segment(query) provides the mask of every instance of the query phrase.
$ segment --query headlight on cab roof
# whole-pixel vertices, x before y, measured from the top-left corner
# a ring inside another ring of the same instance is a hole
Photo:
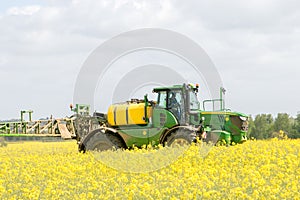
[[[247,117],[241,116],[238,117],[243,121],[246,121],[247,119]]]

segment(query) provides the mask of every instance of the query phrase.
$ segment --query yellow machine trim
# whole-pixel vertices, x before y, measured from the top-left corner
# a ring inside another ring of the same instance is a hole
[[[123,104],[114,104],[109,107],[107,114],[108,123],[112,126],[133,125],[144,125],[148,123],[145,120],[145,103],[125,103]],[[148,106],[147,109],[147,116],[149,119],[152,115],[152,107]]]
[[[219,112],[213,111],[209,111],[205,112],[201,112],[201,114],[219,114],[221,115],[230,114],[228,113],[232,114],[232,112],[228,111]]]

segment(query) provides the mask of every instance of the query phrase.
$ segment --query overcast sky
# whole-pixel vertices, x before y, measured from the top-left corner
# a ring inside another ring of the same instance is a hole
[[[231,0],[227,1],[217,0],[198,1],[140,0],[117,1],[81,0],[66,1],[58,0],[28,0],[14,1],[1,1],[0,8],[0,76],[1,91],[0,120],[19,117],[19,111],[23,109],[34,109],[34,118],[51,116],[62,117],[72,114],[67,107],[73,100],[73,94],[76,78],[82,65],[92,51],[103,42],[120,33],[140,28],[160,28],[172,30],[185,35],[199,44],[207,53],[214,63],[222,78],[224,86],[227,90],[226,101],[227,106],[234,110],[254,115],[261,113],[271,113],[286,112],[294,116],[300,111],[300,96],[299,92],[300,80],[300,2],[295,0],[255,0],[249,1]]]

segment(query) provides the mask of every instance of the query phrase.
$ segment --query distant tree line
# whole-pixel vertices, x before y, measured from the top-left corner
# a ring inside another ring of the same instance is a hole
[[[299,112],[296,118],[295,118],[286,113],[278,113],[276,117],[275,118],[270,114],[260,114],[255,116],[255,118],[254,118],[250,116],[249,123],[248,135],[250,138],[253,137],[257,139],[264,139],[277,137],[300,138],[300,114]]]

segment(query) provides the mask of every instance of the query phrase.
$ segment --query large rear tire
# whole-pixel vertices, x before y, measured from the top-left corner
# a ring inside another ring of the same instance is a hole
[[[193,142],[196,142],[196,134],[194,132],[187,130],[183,129],[179,129],[169,135],[166,139],[166,145],[170,147],[180,146],[189,145]]]
[[[207,134],[205,140],[204,140],[206,143],[213,144],[213,145],[217,143],[219,139],[220,135],[216,134],[218,133],[211,132],[207,132]]]
[[[91,135],[92,136],[87,135],[87,137],[85,137],[79,146],[79,151],[84,151],[82,152],[91,151],[101,151],[112,150],[116,149],[125,148],[126,146],[122,140],[118,136],[111,132],[105,133],[104,133],[100,130],[95,130],[90,133]]]

